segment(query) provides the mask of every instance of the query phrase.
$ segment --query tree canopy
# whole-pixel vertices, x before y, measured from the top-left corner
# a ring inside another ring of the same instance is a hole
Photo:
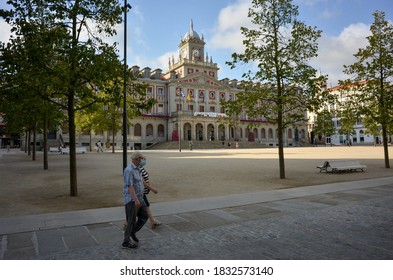
[[[31,88],[45,86],[42,90],[35,91],[42,99],[55,104],[61,109],[67,112],[69,132],[70,158],[70,194],[74,196],[78,195],[77,184],[75,126],[75,112],[87,108],[92,105],[103,101],[100,91],[108,83],[122,76],[122,64],[118,57],[116,44],[109,45],[102,38],[116,35],[115,25],[122,22],[122,8],[118,0],[44,0],[9,0],[7,3],[13,8],[7,11],[1,11],[1,15],[12,27],[12,35],[10,43],[2,47],[8,49],[20,46],[26,51],[24,58],[29,62],[29,70],[37,69],[28,73],[27,85]],[[26,64],[16,64],[14,73],[8,72],[11,76],[25,69]]]
[[[251,29],[242,26],[241,31],[245,38],[243,42],[246,50],[241,54],[236,53],[232,55],[233,61],[227,63],[233,68],[240,63],[252,63],[256,66],[256,70],[250,70],[242,76],[248,79],[243,90],[237,95],[236,100],[224,102],[223,105],[229,115],[233,115],[230,109],[240,107],[246,113],[249,118],[262,119],[277,125],[279,156],[280,178],[285,179],[284,154],[283,150],[284,140],[283,133],[285,128],[289,126],[296,126],[307,120],[306,109],[315,109],[318,103],[310,100],[316,100],[315,96],[321,93],[326,78],[322,76],[317,77],[317,71],[309,65],[310,59],[317,56],[318,45],[317,41],[322,32],[315,27],[308,26],[298,19],[299,14],[298,9],[290,0],[253,0],[248,15],[255,28]]]
[[[360,48],[354,55],[356,61],[351,65],[344,65],[344,72],[355,78],[340,82],[344,90],[349,88],[349,84],[361,93],[354,95],[355,102],[359,107],[359,114],[366,120],[365,124],[370,131],[375,131],[377,126],[381,127],[384,150],[385,167],[390,168],[388,148],[388,134],[393,132],[392,128],[393,118],[393,27],[392,23],[385,19],[385,12],[377,11],[373,13],[374,21],[370,28],[371,35],[367,37],[368,45],[364,48]]]

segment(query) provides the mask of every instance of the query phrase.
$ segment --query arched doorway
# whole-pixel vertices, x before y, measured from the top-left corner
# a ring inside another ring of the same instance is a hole
[[[179,127],[178,123],[176,123],[172,132],[172,141],[179,141]]]
[[[196,140],[202,141],[203,139],[203,125],[199,123],[198,123],[195,128],[196,130],[196,135],[195,133]]]
[[[183,139],[186,140],[191,141],[191,124],[189,123],[185,123],[183,127]]]
[[[158,124],[157,132],[157,136],[161,138],[165,137],[165,130],[164,125],[160,124],[159,126]]]
[[[213,124],[209,124],[207,128],[207,139],[210,141],[214,141],[215,139],[214,134],[215,130],[214,132],[214,126]]]
[[[224,124],[220,124],[218,128],[218,133],[220,141],[225,141],[225,136],[226,138],[225,131],[225,126]]]

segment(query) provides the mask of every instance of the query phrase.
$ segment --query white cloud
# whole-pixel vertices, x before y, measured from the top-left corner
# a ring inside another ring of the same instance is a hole
[[[343,65],[350,65],[355,61],[353,56],[359,48],[364,48],[367,43],[366,37],[370,34],[369,27],[371,26],[361,23],[356,23],[345,27],[338,36],[331,36],[324,33],[319,41],[319,56],[312,61],[312,65],[324,74],[328,74],[330,84],[335,85],[341,80],[348,78],[343,72]],[[243,39],[239,27],[244,26],[252,28],[250,21],[247,15],[251,0],[239,0],[234,4],[226,7],[222,9],[219,15],[216,27],[214,29],[214,34],[209,42],[209,47],[217,49],[228,50],[239,53],[244,52]],[[322,2],[326,0],[298,0],[304,4],[313,5]],[[326,9],[322,15],[328,18],[332,16]]]
[[[361,23],[353,24],[343,29],[339,36],[331,36],[323,34],[319,42],[319,55],[313,62],[314,67],[321,70],[322,74],[329,74],[329,81],[332,85],[336,85],[338,81],[349,77],[343,73],[343,65],[351,65],[355,60],[353,55],[357,52],[359,48],[364,48],[367,43],[366,37],[370,34],[369,25]]]
[[[242,43],[244,38],[241,33],[240,28],[242,26],[246,27],[251,25],[250,20],[247,16],[250,6],[251,0],[239,0],[234,4],[226,7],[222,9],[220,13],[218,18],[218,22],[214,30],[214,34],[211,39],[211,42],[209,42],[209,47],[212,48],[230,49],[236,52],[240,52],[244,51],[244,47]]]
[[[4,43],[9,41],[10,36],[11,34],[10,30],[10,26],[2,19],[0,19],[0,41]]]

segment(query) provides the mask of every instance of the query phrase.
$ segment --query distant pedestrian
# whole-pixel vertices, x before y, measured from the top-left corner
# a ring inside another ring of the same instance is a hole
[[[139,241],[135,234],[142,228],[148,219],[147,207],[143,198],[144,191],[143,180],[139,168],[141,161],[145,158],[143,154],[137,151],[132,153],[132,161],[124,170],[124,183],[123,187],[124,201],[127,224],[124,234],[124,239],[122,244],[122,248],[129,249],[137,248]],[[135,242],[136,243],[131,243],[131,238]]]
[[[189,141],[189,148],[191,152],[193,149],[193,142],[191,141]]]
[[[97,153],[102,152],[103,152],[102,145],[101,141],[99,140],[96,144],[97,149]]]

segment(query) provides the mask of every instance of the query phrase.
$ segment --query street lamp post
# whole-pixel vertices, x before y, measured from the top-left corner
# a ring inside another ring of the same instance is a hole
[[[127,91],[127,12],[128,8],[132,8],[127,2],[127,0],[124,0],[124,72],[123,97],[123,129],[122,127],[123,133],[123,170],[126,168],[127,164],[127,108],[126,104],[127,98],[126,99]]]

